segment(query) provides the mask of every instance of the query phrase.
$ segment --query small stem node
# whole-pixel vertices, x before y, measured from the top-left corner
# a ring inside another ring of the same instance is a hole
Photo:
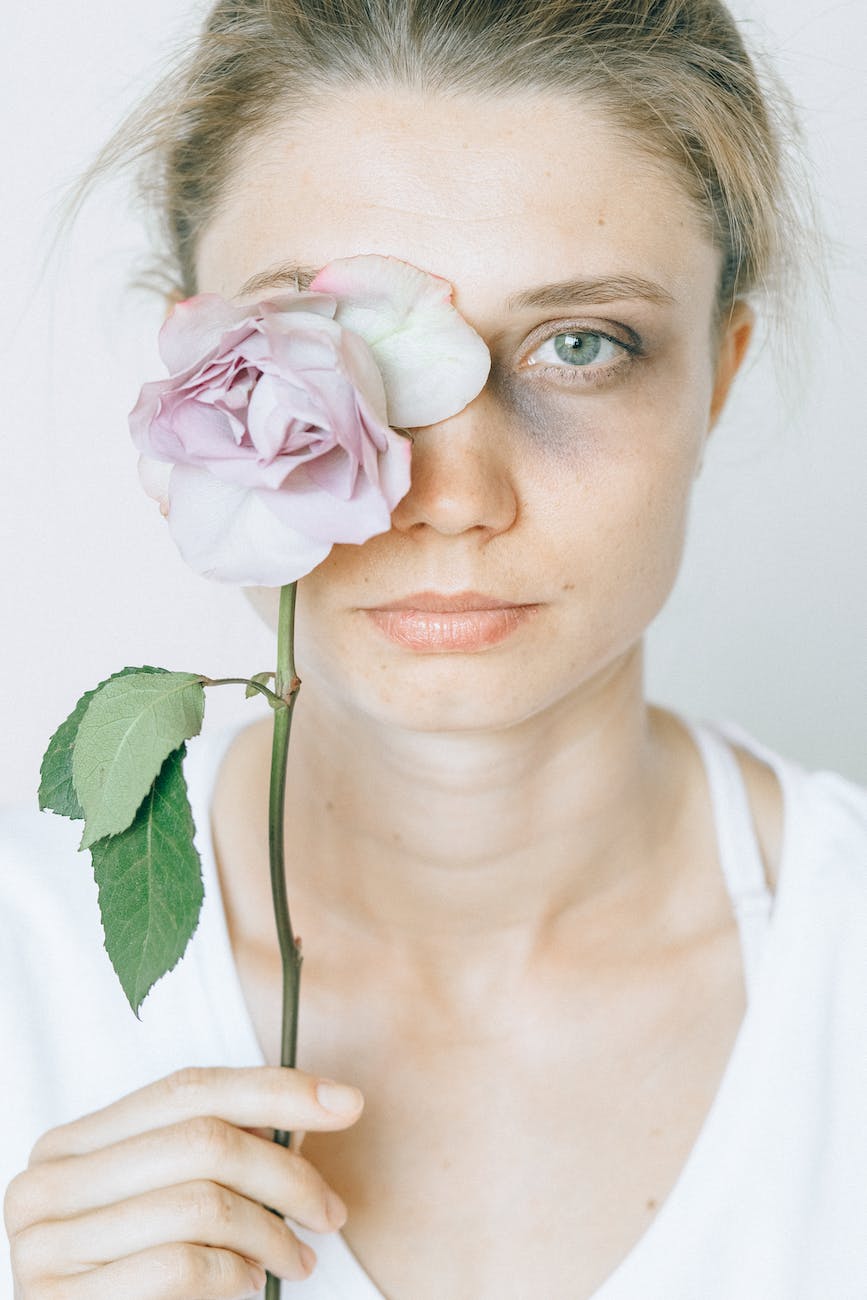
[[[291,707],[298,692],[301,686],[301,680],[297,675],[293,675],[286,691],[281,697],[282,701],[287,707]]]

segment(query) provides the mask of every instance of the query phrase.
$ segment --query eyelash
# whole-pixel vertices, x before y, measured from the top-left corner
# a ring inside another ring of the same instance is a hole
[[[643,355],[643,350],[637,335],[634,342],[628,343],[612,334],[580,324],[562,325],[553,332],[536,341],[531,351],[525,355],[522,367],[542,376],[555,376],[568,384],[581,384],[587,386],[600,384],[619,371],[629,366],[634,360]],[[610,343],[626,354],[621,359],[602,364],[590,364],[582,366],[571,366],[565,364],[530,362],[529,358],[543,346],[559,337],[570,334],[600,339]]]

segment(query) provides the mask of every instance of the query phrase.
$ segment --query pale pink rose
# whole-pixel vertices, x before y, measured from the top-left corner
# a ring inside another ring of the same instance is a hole
[[[386,387],[389,419],[392,425],[409,428],[436,423],[458,413],[482,390],[490,369],[490,355],[486,344],[451,304],[452,288],[449,282],[398,259],[376,255],[359,255],[345,259],[335,259],[319,272],[310,288],[336,298],[336,321],[364,338],[374,354]]]
[[[337,542],[360,543],[390,527],[391,512],[410,487],[410,442],[389,426],[389,419],[403,427],[431,423],[461,409],[483,387],[491,360],[483,342],[451,306],[449,285],[395,259],[370,255],[330,264],[316,280],[331,276],[335,291],[282,294],[263,303],[231,303],[214,294],[202,294],[178,305],[160,332],[160,354],[172,373],[168,379],[145,385],[129,420],[133,441],[142,453],[139,471],[146,490],[159,501],[184,560],[203,575],[244,585],[282,586],[313,570]],[[351,323],[341,321],[340,283],[345,286]]]

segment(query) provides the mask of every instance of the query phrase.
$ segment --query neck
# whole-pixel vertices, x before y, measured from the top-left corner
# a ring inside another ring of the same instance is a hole
[[[528,987],[552,987],[545,973],[564,960],[591,971],[634,955],[636,942],[649,934],[674,885],[674,853],[654,846],[671,844],[684,781],[673,769],[683,749],[676,724],[644,702],[640,646],[583,689],[507,730],[481,733],[423,734],[378,727],[340,707],[308,675],[295,714],[288,772],[286,822],[288,892],[293,922],[304,943],[307,987],[320,980],[341,998],[356,985],[362,1002],[401,988],[410,1006],[439,1006],[447,1026],[459,1017],[487,1022],[492,1004],[515,1010]],[[233,945],[272,963],[273,927],[266,839],[270,726],[250,727],[223,768],[214,801],[214,836]]]
[[[589,687],[513,727],[492,733],[416,733],[371,725],[369,719],[349,714],[313,688],[299,699],[290,754],[287,800],[287,855],[290,899],[294,890],[310,891],[334,918],[390,947],[447,956],[471,937],[475,944],[518,935],[537,936],[558,916],[578,908],[590,913],[601,903],[634,891],[660,804],[659,755],[642,689],[641,651],[638,647]]]

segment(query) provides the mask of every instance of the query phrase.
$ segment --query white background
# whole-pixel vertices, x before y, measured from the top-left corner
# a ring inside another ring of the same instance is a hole
[[[0,192],[2,461],[0,504],[3,624],[0,633],[0,802],[35,798],[40,757],[49,736],[84,690],[125,664],[149,663],[219,675],[248,675],[272,664],[271,637],[236,591],[199,579],[180,562],[157,510],[139,489],[125,419],[142,382],[163,373],[155,351],[161,304],[124,288],[144,239],[114,190],[89,206],[65,255],[42,278],[53,202],[91,158],[125,108],[146,88],[178,35],[189,30],[201,7],[169,0],[130,5],[98,0],[79,5],[44,2],[17,8],[15,24],[5,27],[0,95],[13,149],[6,147]],[[863,0],[737,0],[734,12],[769,51],[800,105],[829,243],[832,311],[815,306],[807,313],[792,376],[806,375],[802,393],[787,403],[769,353],[758,356],[716,434],[697,490],[686,560],[675,594],[648,637],[650,696],[696,714],[737,720],[766,742],[812,766],[830,766],[867,782],[867,600],[867,421],[865,417],[867,261],[865,254],[865,93],[867,46]],[[209,724],[259,711],[235,687],[209,693]]]

